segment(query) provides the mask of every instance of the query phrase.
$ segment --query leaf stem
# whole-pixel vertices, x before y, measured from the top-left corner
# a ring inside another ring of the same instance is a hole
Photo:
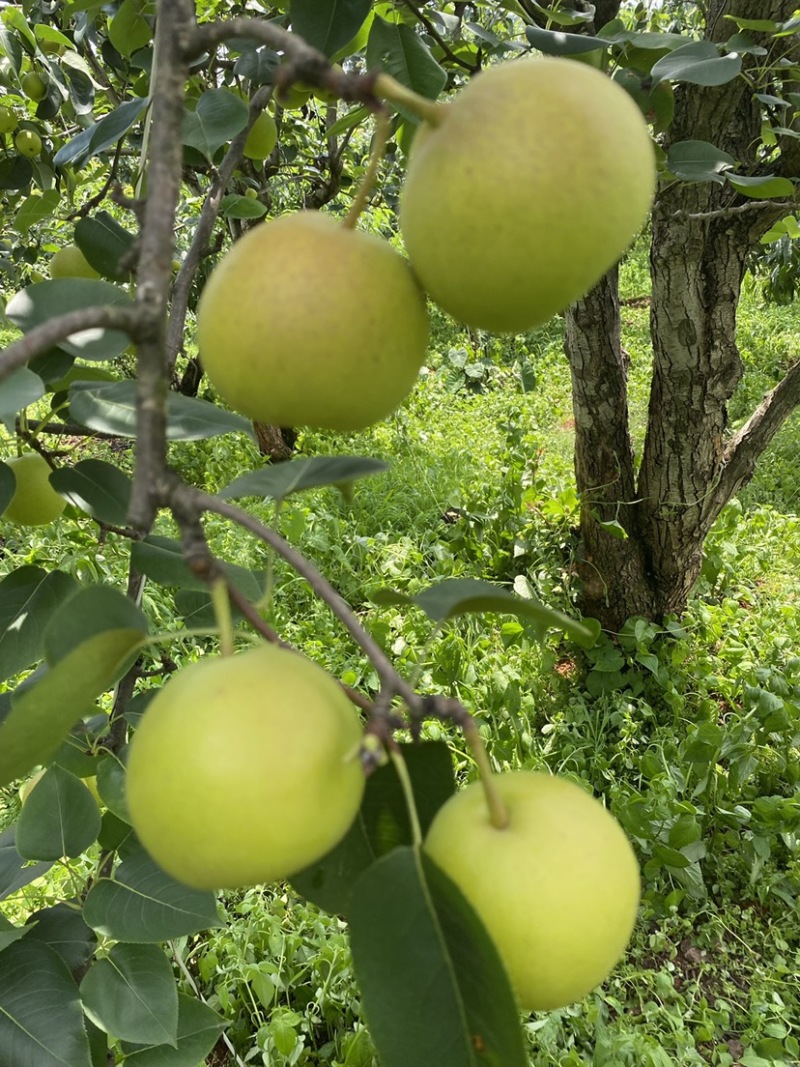
[[[360,215],[366,206],[372,191],[380,165],[384,156],[390,128],[390,122],[387,114],[383,111],[376,113],[376,126],[368,166],[359,186],[352,204],[343,222],[345,228],[354,229]]]
[[[219,628],[221,656],[232,656],[234,649],[233,626],[231,608],[227,584],[224,578],[220,577],[214,580],[211,587],[212,602],[216,619]]]
[[[413,846],[420,846],[422,842],[422,834],[410,777],[404,757],[398,748],[393,743],[388,749],[402,788],[408,812],[411,829]]]

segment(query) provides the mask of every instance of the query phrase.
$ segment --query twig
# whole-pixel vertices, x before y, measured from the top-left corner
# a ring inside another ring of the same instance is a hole
[[[480,62],[471,64],[457,56],[452,50],[428,17],[424,13],[413,0],[403,0],[404,5],[409,8],[418,20],[441,48],[445,55],[453,63],[474,74],[480,70]]]
[[[733,217],[753,211],[771,209],[784,209],[797,208],[798,204],[794,201],[752,200],[744,204],[702,212],[693,213],[684,209],[671,213],[670,218],[681,219],[702,220],[725,217]]]
[[[91,306],[66,313],[32,328],[21,338],[0,352],[0,382],[9,377],[14,371],[23,366],[36,356],[46,351],[75,334],[93,328],[124,331],[134,340],[138,332],[140,321],[136,309],[131,307],[109,306]]]

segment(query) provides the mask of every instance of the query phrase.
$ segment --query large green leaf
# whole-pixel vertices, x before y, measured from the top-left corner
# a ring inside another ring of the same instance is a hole
[[[104,281],[84,278],[63,278],[36,283],[25,288],[13,296],[6,308],[7,317],[24,332],[53,318],[81,308],[107,305],[126,307],[132,305],[129,296],[123,289]],[[73,335],[67,340],[60,342],[58,346],[74,357],[94,361],[109,360],[121,354],[131,344],[127,334],[117,331],[91,329]]]
[[[348,914],[356,880],[376,859],[397,847],[411,844],[413,839],[404,791],[393,763],[389,763],[374,772],[367,780],[363,801],[356,819],[343,840],[326,855],[291,879],[293,886],[309,900],[333,914]],[[421,830],[424,835],[438,810],[455,790],[452,758],[448,746],[441,741],[399,745],[411,783]]]
[[[376,15],[371,28],[367,48],[367,69],[380,69],[394,77],[399,82],[423,96],[435,99],[446,85],[447,75],[418,35],[408,26],[402,23],[390,23]]]
[[[130,265],[125,269],[120,268],[120,262],[130,253],[135,240],[134,235],[125,230],[107,211],[99,211],[93,215],[79,220],[75,228],[75,242],[92,267],[105,277],[121,281],[130,275]]]
[[[15,415],[40,399],[45,394],[45,386],[40,377],[27,367],[19,367],[0,383],[0,418],[11,423]]]
[[[120,943],[114,946],[106,957],[95,962],[81,982],[80,993],[86,1014],[103,1030],[113,1037],[139,1044],[177,1044],[178,1018],[178,993],[170,962],[162,949],[157,945]]]
[[[82,131],[65,144],[55,155],[53,161],[58,168],[70,165],[77,169],[83,166],[89,158],[101,154],[116,143],[136,122],[149,102],[148,98],[134,98],[125,102],[94,125]]]
[[[117,526],[125,526],[131,489],[131,479],[117,467],[105,461],[94,459],[79,460],[74,466],[59,468],[51,477],[52,486],[71,503],[88,514],[99,522]]]
[[[11,710],[0,726],[0,786],[26,773],[37,764],[46,762],[53,754],[73,724],[90,710],[95,700],[113,684],[132,652],[141,643],[141,631],[126,629],[106,631],[84,642],[13,700]]]
[[[158,867],[145,853],[140,851],[124,861],[117,869],[113,880],[106,878],[99,879],[89,891],[84,906],[84,918],[89,925],[103,935],[117,940],[137,943],[160,942],[220,925],[213,893],[191,889],[174,880]]]
[[[92,957],[97,941],[95,934],[84,921],[79,905],[62,902],[53,906],[39,910],[30,915],[26,925],[31,938],[49,945],[65,962],[71,973],[75,973]]]
[[[239,499],[245,497],[268,497],[280,499],[299,491],[327,486],[352,484],[355,480],[388,470],[388,464],[371,458],[352,456],[321,456],[266,466],[238,477],[218,493],[223,499]]]
[[[139,572],[159,584],[171,587],[208,592],[208,583],[189,568],[185,561],[181,544],[173,539],[152,535],[132,545],[131,556],[133,564]],[[252,601],[256,601],[264,594],[264,572],[255,571],[233,564],[221,562],[220,566],[226,578]]]
[[[142,1047],[124,1041],[122,1047],[126,1055],[124,1063],[130,1067],[194,1067],[205,1062],[208,1054],[212,1049],[225,1025],[223,1020],[208,1006],[194,998],[179,993],[178,1039],[176,1048],[165,1045]]]
[[[3,1067],[91,1067],[90,1051],[77,987],[63,959],[47,944],[26,938],[5,949],[0,958],[0,1059]]]
[[[40,193],[35,193],[27,198],[17,212],[14,221],[14,229],[24,235],[31,227],[36,226],[53,215],[60,201],[60,194],[58,190],[53,189]]]
[[[17,824],[16,845],[18,852],[26,859],[54,861],[63,857],[78,857],[97,839],[101,824],[100,811],[94,798],[82,781],[56,763],[48,769],[27,798]]]
[[[117,436],[136,438],[136,382],[127,380],[100,384],[76,382],[70,386],[70,415],[76,421],[92,429]],[[170,393],[167,399],[167,436],[169,440],[198,440],[230,432],[245,432],[252,435],[251,423],[241,417],[202,399]]]
[[[45,627],[55,609],[77,590],[77,584],[71,576],[58,570],[48,572],[35,566],[25,565],[12,572],[0,581],[0,681],[6,680],[43,657],[43,641]]]
[[[330,57],[355,36],[369,13],[371,6],[371,0],[328,0],[324,3],[314,0],[291,0],[290,17],[293,29],[311,45]]]
[[[49,862],[45,862],[27,865],[18,852],[15,845],[16,825],[12,825],[0,835],[0,899],[3,899],[42,875],[53,865]]]
[[[529,42],[535,48],[545,54],[557,56],[572,56],[610,47],[610,42],[601,38],[586,35],[566,33],[562,31],[547,30],[536,26],[527,26],[525,31]]]
[[[790,198],[794,195],[795,185],[787,178],[773,175],[751,176],[744,176],[728,173],[726,176],[728,181],[740,194],[753,199]]]
[[[108,28],[109,39],[120,54],[126,57],[147,45],[153,37],[152,17],[155,13],[155,0],[123,0],[116,13],[110,21]]]
[[[354,890],[349,920],[353,962],[370,1031],[384,1067],[524,1067],[528,1065],[518,1013],[508,979],[495,948],[478,918],[456,886],[417,848],[402,847],[381,858],[359,879]]]
[[[52,668],[82,643],[105,631],[138,630],[142,638],[147,634],[148,620],[131,599],[112,587],[101,584],[93,584],[82,588],[60,605],[49,620],[44,638],[45,659]]]
[[[741,56],[735,53],[725,56],[721,56],[716,46],[709,41],[694,41],[676,49],[658,60],[652,67],[650,72],[654,84],[664,81],[681,82],[710,87],[725,84],[733,80],[740,73],[742,66]]]
[[[433,620],[439,622],[446,621],[466,613],[499,613],[512,614],[530,621],[540,640],[549,629],[560,629],[577,642],[588,647],[596,641],[600,628],[596,620],[578,621],[533,599],[525,599],[499,586],[473,579],[446,579],[413,596],[392,590],[378,590],[370,598],[378,604],[414,604]]]
[[[735,159],[709,142],[698,140],[690,140],[672,144],[667,153],[666,165],[668,170],[677,177],[688,182],[712,181],[721,184],[725,182],[725,172],[731,170],[735,165]]]
[[[244,101],[226,89],[208,89],[201,95],[194,112],[187,112],[184,117],[182,135],[183,143],[196,149],[211,160],[221,146],[231,140],[246,127],[248,119],[248,106]]]

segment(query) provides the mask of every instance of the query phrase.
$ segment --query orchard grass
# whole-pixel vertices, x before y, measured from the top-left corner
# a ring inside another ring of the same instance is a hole
[[[277,525],[333,582],[419,690],[453,693],[477,713],[484,738],[497,768],[545,768],[586,781],[607,800],[633,840],[643,866],[643,908],[630,951],[604,986],[577,1005],[532,1017],[524,1024],[533,1067],[667,1067],[700,1064],[787,1067],[800,1061],[800,912],[800,749],[800,478],[797,414],[787,422],[739,500],[727,506],[706,544],[704,571],[685,618],[665,628],[631,623],[615,641],[604,637],[586,658],[555,636],[540,647],[515,619],[461,620],[439,632],[416,610],[372,606],[369,591],[388,586],[411,593],[447,576],[477,577],[507,583],[568,611],[573,587],[578,502],[573,485],[569,375],[558,320],[533,334],[502,343],[488,336],[479,342],[434,311],[431,352],[419,387],[401,412],[359,435],[301,434],[299,454],[349,453],[387,458],[391,471],[359,482],[351,501],[328,489],[288,498],[276,519],[273,504],[250,502],[254,512]],[[172,944],[176,973],[229,1021],[228,1036],[244,1062],[370,1067],[374,1058],[349,960],[345,926],[279,885],[223,895],[224,928]],[[294,573],[275,561],[270,622],[280,633],[352,686],[371,688],[376,679],[340,626]],[[0,573],[26,563],[59,567],[81,579],[125,584],[125,554],[112,536],[97,545],[97,526],[86,517],[76,523],[5,532]],[[739,315],[745,374],[731,407],[734,425],[785,369],[800,329],[800,307],[765,305],[757,282],[747,281]],[[650,364],[646,258],[638,249],[622,266],[624,343],[631,357],[630,403],[637,451],[641,451]],[[224,436],[172,447],[170,460],[186,478],[213,492],[259,461],[255,445],[242,437]],[[59,864],[3,905],[14,922],[64,896],[65,884],[79,892],[89,869],[83,860]],[[206,522],[213,550],[240,565],[266,569],[267,555],[244,532],[211,515]],[[143,597],[153,630],[181,631],[170,596],[148,582]],[[98,455],[128,469],[132,453],[110,442],[75,440],[75,459]],[[475,773],[459,739],[445,724],[428,723],[423,734],[449,740],[463,779]],[[10,823],[20,809],[17,788],[0,793],[0,826]],[[177,639],[167,653],[178,666],[188,662],[190,645]],[[459,367],[459,348],[481,372],[470,379]],[[171,522],[162,518],[156,532],[175,536]]]

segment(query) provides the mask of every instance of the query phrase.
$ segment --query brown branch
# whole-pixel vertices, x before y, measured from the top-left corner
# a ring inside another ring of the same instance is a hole
[[[473,74],[480,70],[480,61],[476,64],[471,64],[457,56],[452,50],[431,21],[413,0],[403,0],[403,2],[411,11],[428,33],[436,42],[450,61]]]
[[[794,201],[751,200],[743,204],[697,213],[680,210],[671,213],[670,218],[681,219],[702,220],[737,216],[758,210],[764,211],[768,209],[773,210],[794,209],[798,204]]]
[[[399,694],[411,710],[419,706],[420,699],[413,689],[398,673],[379,645],[364,629],[352,609],[314,565],[293,547],[277,532],[234,505],[182,483],[179,479],[173,478],[165,499],[176,515],[184,517],[180,521],[186,521],[186,517],[207,511],[227,517],[247,530],[274,550],[299,574],[306,580],[315,594],[329,606],[370,660],[378,673],[384,694]]]
[[[72,335],[88,329],[97,328],[108,330],[119,330],[128,334],[132,339],[136,339],[140,329],[141,321],[136,309],[131,307],[109,306],[91,306],[66,313],[32,328],[21,338],[0,352],[0,382],[38,355],[49,350]]]
[[[182,163],[182,126],[184,111],[184,87],[188,77],[188,65],[184,58],[195,25],[194,4],[187,0],[158,0],[154,60],[152,118],[148,165],[148,191],[140,239],[137,296],[137,304],[145,325],[138,344],[136,462],[129,512],[130,525],[143,531],[149,530],[154,520],[160,484],[166,468],[166,425],[169,378],[166,349],[167,298],[172,272],[174,222],[181,189]]]
[[[715,495],[719,510],[752,476],[759,459],[785,421],[800,404],[800,360],[789,369],[781,381],[767,394],[747,421],[733,436],[727,444],[724,455],[724,465]]]

